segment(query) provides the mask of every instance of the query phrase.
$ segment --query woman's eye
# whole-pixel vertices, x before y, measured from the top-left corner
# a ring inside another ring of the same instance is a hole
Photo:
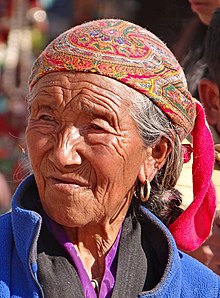
[[[104,129],[100,126],[96,124],[91,124],[91,127],[96,130],[102,130]]]
[[[54,121],[54,117],[50,116],[50,115],[43,114],[39,116],[40,121],[41,120],[48,121]]]
[[[104,120],[100,119],[98,120],[92,121],[90,125],[90,127],[94,132],[95,134],[95,132],[104,133],[110,133],[114,134],[116,133],[115,129],[111,126],[109,122],[108,122]]]

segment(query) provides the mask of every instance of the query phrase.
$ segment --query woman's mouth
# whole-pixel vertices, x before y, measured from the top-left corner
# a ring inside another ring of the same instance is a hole
[[[62,190],[70,190],[82,188],[91,188],[89,184],[78,179],[68,177],[64,176],[49,176],[47,179],[48,182],[54,187],[58,188]]]

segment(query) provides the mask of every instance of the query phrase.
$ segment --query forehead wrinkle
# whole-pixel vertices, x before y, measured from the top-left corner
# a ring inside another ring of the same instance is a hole
[[[44,89],[36,90],[33,95],[28,98],[31,98],[31,102],[30,105],[31,105],[35,98],[38,97],[39,97],[39,102],[44,101],[44,105],[46,103],[56,109],[59,108],[63,107],[64,109],[68,106],[72,99],[72,90],[67,89],[69,88],[65,88],[62,86],[52,86],[54,87],[49,87],[46,89]]]
[[[77,80],[77,75],[64,77],[63,79],[56,79],[49,77],[45,78],[47,79],[41,83],[41,88],[46,88],[47,86],[47,91],[43,90],[43,92],[47,93],[50,98],[57,94],[61,94],[61,98],[62,100],[58,107],[63,104],[67,107],[69,102],[76,101],[73,99],[79,100],[78,95],[82,95],[87,97],[90,101],[100,105],[104,107],[106,110],[105,114],[109,114],[107,112],[109,108],[113,111],[112,117],[114,125],[120,129],[120,121],[118,113],[118,107],[123,114],[127,112],[129,106],[132,104],[131,98],[132,94],[132,89],[114,80],[104,77],[100,76],[96,76],[96,79],[91,82],[89,77],[85,75],[79,79],[81,80]],[[53,84],[57,83],[57,86],[51,86],[51,80]],[[51,103],[54,102],[52,97]],[[91,92],[94,94],[91,97]]]
[[[107,82],[111,80],[111,87],[110,85],[108,90],[106,88],[108,84],[105,85],[104,84],[99,85],[95,83],[88,82],[89,87],[87,87],[87,83],[85,80],[86,86],[81,90],[80,94],[85,94],[89,97],[91,101],[95,102],[97,98],[98,101],[99,99],[99,104],[103,106],[108,109],[110,107],[114,113],[116,115],[117,115],[117,111],[116,113],[117,108],[119,108],[123,111],[127,111],[128,109],[132,104],[131,96],[132,97],[136,97],[135,96],[138,92],[125,85],[118,82],[114,80],[109,79],[110,78],[101,77],[102,79],[104,78]],[[126,98],[124,95],[123,97],[118,94],[119,90],[118,86],[122,89],[120,89],[121,93],[125,92]],[[90,96],[89,91],[91,91],[94,93],[94,97]],[[113,84],[118,84],[117,88],[112,88]],[[116,93],[112,91],[117,90],[117,93]],[[132,92],[134,92],[133,96],[132,96]],[[103,89],[102,85],[104,85]]]
[[[80,84],[85,84],[83,88],[81,89],[87,89],[92,91],[96,94],[102,94],[106,97],[111,99],[117,106],[119,104],[115,101],[114,97],[121,102],[126,100],[117,94],[119,89],[120,90],[124,89],[127,93],[129,92],[131,88],[113,79],[103,76],[95,74],[87,74],[85,73],[83,77],[84,78],[80,80],[80,82],[76,80],[77,76],[77,73],[73,78],[69,77],[68,78],[71,84],[77,84],[77,86]],[[95,77],[96,79],[91,82],[90,79],[91,77]]]
[[[105,85],[104,87],[93,84],[92,87],[94,94],[96,94],[98,96],[102,95],[104,99],[109,100],[115,105],[118,107],[120,107],[125,104],[127,103],[127,99],[124,98],[112,91],[112,88],[107,90]],[[118,89],[117,90],[118,92]]]
[[[119,90],[124,91],[128,94],[132,89],[125,85],[112,79],[98,75],[92,74],[84,74],[83,78],[80,78],[80,80],[77,80],[77,73],[72,74],[64,73],[64,76],[60,75],[58,80],[53,74],[49,74],[45,76],[43,81],[39,80],[37,84],[33,88],[30,94],[33,93],[37,85],[40,84],[39,86],[42,88],[47,88],[49,94],[51,88],[53,93],[57,93],[56,88],[60,88],[69,92],[76,92],[76,95],[86,89],[93,91],[96,94],[101,94],[105,97],[108,98],[117,105],[120,106],[119,103],[125,103],[129,99],[123,98],[117,94]],[[90,81],[90,76],[98,78],[96,80]]]

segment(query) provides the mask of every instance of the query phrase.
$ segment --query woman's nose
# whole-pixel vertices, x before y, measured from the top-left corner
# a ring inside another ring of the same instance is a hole
[[[81,155],[79,154],[78,149],[81,141],[81,137],[78,129],[76,128],[72,128],[70,129],[66,129],[60,132],[56,135],[56,141],[53,147],[53,149],[50,156],[51,161],[54,162],[57,167],[67,167],[76,165],[80,165],[82,161]]]

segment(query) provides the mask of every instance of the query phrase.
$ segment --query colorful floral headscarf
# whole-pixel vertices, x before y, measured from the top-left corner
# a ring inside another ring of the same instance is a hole
[[[194,201],[173,224],[169,227],[179,247],[185,250],[195,250],[208,237],[214,215],[216,202],[215,191],[211,182],[211,178],[214,160],[214,152],[211,134],[205,122],[204,112],[202,107],[189,93],[183,70],[172,53],[162,41],[146,29],[126,21],[114,19],[105,19],[85,23],[66,31],[49,44],[36,61],[33,66],[29,84],[31,90],[38,80],[45,75],[52,72],[69,71],[91,72],[112,78],[131,87],[144,94],[156,104],[168,117],[175,125],[181,141],[190,133],[193,135],[193,181]]]

